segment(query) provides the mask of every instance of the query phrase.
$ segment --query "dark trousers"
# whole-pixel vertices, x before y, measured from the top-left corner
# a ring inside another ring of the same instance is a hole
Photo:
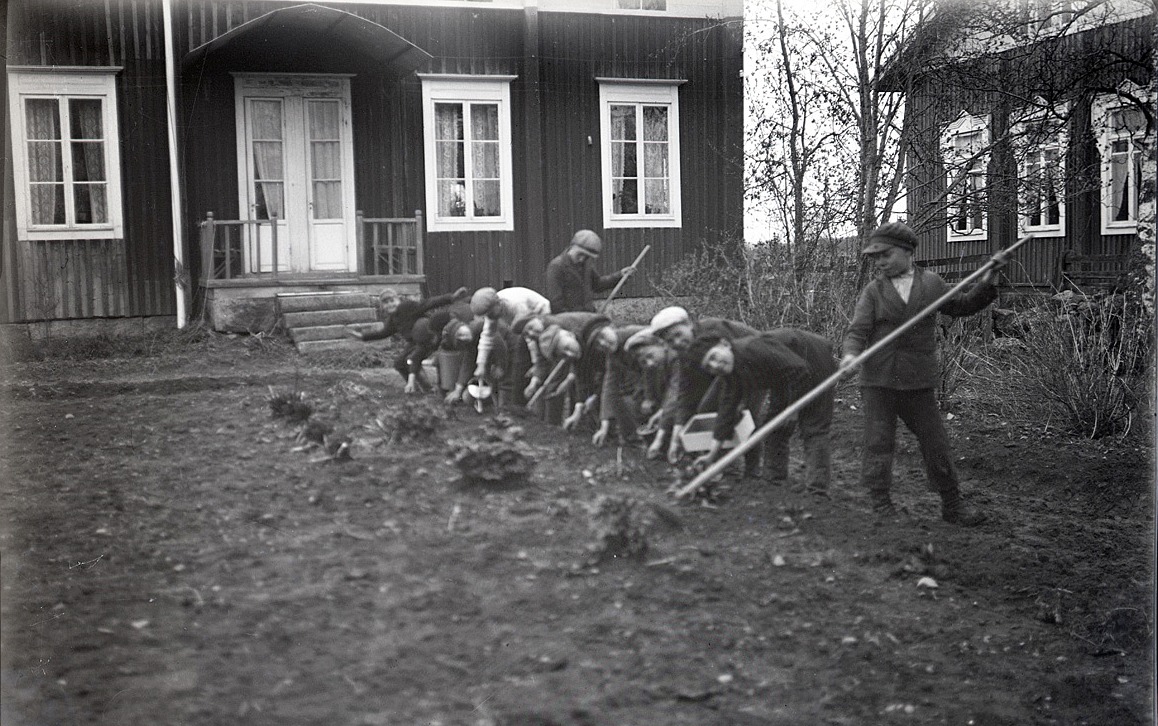
[[[902,390],[873,387],[861,387],[861,393],[864,412],[865,434],[862,464],[862,481],[875,505],[888,502],[896,440],[896,424],[898,417],[917,438],[927,474],[929,488],[940,495],[945,502],[955,501],[959,497],[958,476],[952,463],[950,442],[942,421],[934,389]]]
[[[764,464],[769,479],[775,482],[785,481],[788,477],[790,439],[795,430],[799,430],[804,444],[808,489],[827,490],[831,476],[831,432],[834,404],[834,394],[831,388],[801,409],[794,420],[790,419],[770,433],[766,440],[764,452]],[[790,405],[795,399],[782,389],[772,389],[769,398],[769,408],[765,419],[769,421]]]
[[[432,345],[423,345],[406,341],[403,350],[395,359],[393,367],[402,377],[404,381],[408,380],[409,373],[422,374],[422,361],[431,356],[438,349]]]
[[[718,411],[720,400],[720,385],[712,386],[713,378],[697,368],[689,372],[689,394],[694,406],[693,414],[704,412]],[[744,405],[751,413],[755,427],[759,428],[767,419],[763,415],[766,392],[762,390],[754,390],[745,397]],[[761,459],[761,447],[757,445],[749,449],[744,456],[746,473],[751,476],[759,471]],[[766,452],[770,451],[768,439],[764,439],[763,448]]]

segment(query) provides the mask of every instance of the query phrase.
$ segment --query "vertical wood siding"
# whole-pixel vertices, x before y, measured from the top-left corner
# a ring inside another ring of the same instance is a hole
[[[431,294],[465,286],[516,284],[541,288],[546,265],[579,227],[598,229],[608,246],[598,268],[607,271],[628,265],[645,243],[653,246],[642,273],[628,284],[623,295],[646,294],[662,272],[706,239],[739,235],[742,228],[742,139],[741,38],[739,22],[655,17],[547,13],[518,10],[333,4],[385,26],[435,56],[423,72],[517,75],[511,86],[515,231],[426,234],[426,267]],[[67,316],[173,314],[173,274],[165,109],[164,38],[160,0],[10,0],[8,11],[9,65],[123,65],[117,77],[125,232],[124,240],[18,244],[12,215],[5,214],[3,269],[14,303],[4,320]],[[354,129],[356,206],[368,217],[403,217],[425,208],[421,83],[412,73],[399,74],[332,48],[315,47],[294,66],[262,55],[260,49],[230,49],[229,64],[210,59],[182,74],[179,111],[187,257],[197,275],[197,224],[208,210],[225,219],[238,215],[232,71],[353,72],[352,107]],[[683,228],[603,230],[597,76],[680,79]],[[178,0],[174,8],[176,58],[252,19],[297,2]],[[540,124],[540,148],[526,152],[528,124]],[[528,168],[542,178],[533,190],[527,186]]]
[[[63,0],[10,0],[8,7],[8,65],[123,66],[116,78],[120,139],[124,240],[88,240],[18,241],[14,217],[6,213],[3,233],[6,256],[5,280],[13,303],[4,318],[7,322],[94,317],[174,315],[172,243],[165,115],[165,80],[160,5],[153,0],[97,0],[81,3]],[[12,144],[11,129],[6,125],[6,144]]]
[[[707,238],[742,234],[742,128],[741,47],[739,22],[649,17],[538,13],[537,70],[525,66],[527,19],[522,10],[333,5],[385,26],[435,56],[423,73],[513,74],[511,111],[515,202],[514,232],[452,232],[426,234],[426,271],[431,294],[468,286],[515,284],[542,288],[546,263],[564,248],[576,228],[598,229],[608,245],[599,267],[609,271],[629,264],[645,244],[653,245],[642,274],[626,285],[623,295],[644,294],[664,270]],[[357,206],[369,217],[402,217],[425,207],[421,85],[416,77],[357,65],[356,58],[344,61],[319,53],[306,68],[286,69],[255,55],[245,67],[205,65],[185,74],[186,167],[191,224],[210,210],[234,214],[237,200],[231,70],[278,70],[351,72]],[[685,79],[680,91],[684,228],[602,230],[598,91],[597,76]],[[181,5],[177,46],[181,55],[255,16],[295,3],[232,3],[198,0]],[[525,169],[540,163],[542,205],[529,206]],[[541,162],[526,156],[527,123],[541,124]],[[526,117],[527,79],[539,77],[539,116]],[[544,230],[532,240],[526,233],[530,227]]]
[[[738,240],[742,235],[742,131],[741,46],[739,22],[601,15],[578,16],[543,13],[540,33],[544,163],[545,241],[534,284],[540,284],[547,261],[565,248],[575,229],[593,228],[603,236],[606,245],[597,267],[605,273],[629,265],[646,244],[652,247],[638,274],[623,287],[623,296],[648,294],[665,270],[709,239],[730,238]],[[679,87],[682,191],[682,229],[630,228],[603,229],[598,77],[679,79],[687,81]]]

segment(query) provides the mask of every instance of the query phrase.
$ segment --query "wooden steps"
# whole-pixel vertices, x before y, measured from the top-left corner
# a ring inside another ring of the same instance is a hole
[[[299,352],[305,354],[324,351],[345,350],[359,350],[364,343],[350,337],[349,330],[354,329],[365,331],[380,329],[375,297],[367,293],[343,291],[326,292],[279,293],[276,297],[278,310],[283,327]]]

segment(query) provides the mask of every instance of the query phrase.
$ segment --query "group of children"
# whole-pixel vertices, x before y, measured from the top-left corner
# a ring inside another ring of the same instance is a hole
[[[933,315],[863,363],[857,356],[949,289],[941,278],[912,264],[917,237],[904,223],[888,223],[875,230],[864,250],[880,273],[860,294],[838,363],[834,344],[822,336],[792,327],[760,332],[736,321],[716,318],[693,319],[683,307],[665,307],[645,325],[623,323],[593,310],[592,292],[616,284],[630,269],[600,278],[586,264],[597,257],[602,243],[594,232],[582,229],[547,271],[550,298],[525,287],[466,289],[420,301],[404,300],[389,289],[379,296],[384,326],[375,333],[351,333],[365,340],[399,335],[407,343],[393,366],[404,377],[407,394],[435,389],[423,374],[423,361],[441,350],[459,355],[437,357],[455,370],[440,372],[446,404],[468,401],[481,390],[492,390],[498,408],[526,408],[569,431],[577,428],[585,413],[596,413],[599,422],[591,441],[602,447],[614,433],[621,445],[645,442],[649,458],[665,456],[673,465],[683,457],[682,430],[697,412],[716,413],[711,446],[694,461],[704,467],[723,453],[745,408],[759,425],[841,370],[860,366],[866,430],[861,479],[878,514],[895,515],[889,492],[897,417],[917,435],[932,488],[940,494],[945,521],[974,526],[985,518],[963,504],[935,394],[937,372]],[[795,420],[773,431],[744,457],[745,476],[756,476],[761,464],[772,485],[788,482],[789,442],[795,428],[803,437],[806,471],[803,490],[824,496],[832,476],[830,431],[835,403],[831,386],[798,411]],[[952,315],[974,314],[995,297],[992,272],[946,303],[939,311]]]

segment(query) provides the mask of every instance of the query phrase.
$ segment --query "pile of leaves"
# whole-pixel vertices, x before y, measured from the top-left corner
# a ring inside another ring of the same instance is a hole
[[[447,413],[444,407],[434,405],[422,398],[415,400],[407,399],[396,407],[384,409],[374,421],[379,431],[383,433],[387,442],[393,444],[409,441],[422,441],[431,439],[442,430],[447,418]]]
[[[589,507],[591,528],[595,535],[595,542],[592,548],[596,561],[617,557],[642,559],[650,549],[649,539],[657,521],[656,509],[651,505],[629,497],[608,495],[600,495]]]
[[[537,461],[531,449],[522,440],[523,429],[506,416],[497,416],[479,428],[480,435],[476,438],[448,441],[452,455],[452,463],[460,470],[464,483],[489,486],[523,484],[532,472]]]

